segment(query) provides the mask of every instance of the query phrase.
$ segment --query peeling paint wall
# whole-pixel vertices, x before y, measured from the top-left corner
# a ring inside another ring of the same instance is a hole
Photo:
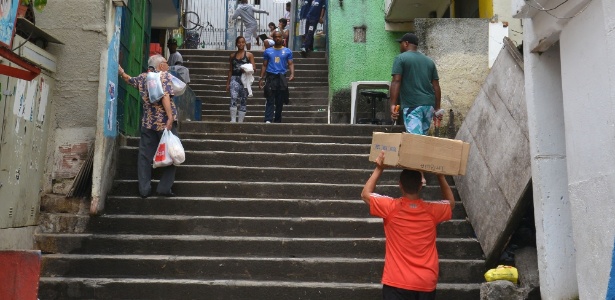
[[[331,123],[348,123],[350,119],[350,89],[352,81],[390,81],[392,64],[395,56],[399,54],[399,45],[396,41],[404,32],[385,32],[384,10],[383,3],[379,1],[366,1],[346,3],[341,7],[338,1],[332,1],[328,8],[329,13],[330,55],[329,63],[331,116]],[[442,108],[454,110],[460,117],[456,117],[456,123],[460,124],[476,97],[484,80],[489,72],[488,63],[489,21],[485,19],[416,19],[414,25],[420,41],[419,50],[434,59],[438,69],[442,91]],[[357,102],[357,119],[368,116],[370,108],[366,102],[359,98]],[[354,27],[366,27],[366,43],[354,43]],[[378,108],[382,117],[388,116],[388,104],[382,103]]]
[[[72,179],[83,162],[81,158],[86,157],[88,148],[83,146],[94,140],[97,121],[99,78],[101,62],[101,55],[107,48],[106,10],[111,2],[104,0],[65,0],[61,1],[51,1],[42,12],[36,12],[36,25],[49,32],[66,45],[50,44],[47,50],[58,57],[57,84],[51,95],[53,116],[51,115],[52,126],[48,146],[48,171],[46,175],[45,192],[64,192],[67,185],[72,184]]]
[[[489,72],[488,63],[489,21],[485,19],[415,19],[416,33],[420,40],[419,50],[434,60],[437,65],[442,93],[442,102],[441,107],[447,110],[452,108],[455,113],[455,119],[458,129],[477,96],[483,83]]]
[[[46,71],[30,81],[0,75],[0,85],[4,86],[0,106],[0,123],[2,127],[0,131],[0,228],[22,227],[35,225],[39,210],[41,183],[45,168],[46,143],[49,130],[49,122],[45,118],[48,106],[47,92],[53,87],[54,81]]]

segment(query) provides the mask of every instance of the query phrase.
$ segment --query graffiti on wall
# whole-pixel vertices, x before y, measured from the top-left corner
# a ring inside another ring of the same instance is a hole
[[[19,118],[16,119],[15,132],[19,135],[22,120],[29,122],[34,122],[36,116],[36,120],[39,125],[43,123],[45,118],[46,107],[48,102],[49,90],[49,85],[45,82],[44,78],[40,77],[39,80],[25,81],[27,80],[18,79],[15,87],[15,96],[13,106],[13,114]],[[38,106],[38,111],[35,116],[36,109]]]
[[[118,77],[119,55],[119,49],[121,25],[122,11],[122,7],[116,7],[115,16],[115,30],[108,48],[108,59],[107,76],[108,82],[106,92],[105,110],[104,119],[104,135],[107,137],[116,137],[118,133],[117,122],[117,91]]]
[[[8,48],[11,48],[13,36],[14,31],[17,11],[19,0],[2,0],[0,3],[0,44]]]

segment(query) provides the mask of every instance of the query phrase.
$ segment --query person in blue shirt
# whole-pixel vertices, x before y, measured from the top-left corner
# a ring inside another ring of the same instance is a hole
[[[273,47],[266,49],[263,54],[264,59],[259,81],[259,88],[264,90],[266,99],[265,116],[265,123],[281,123],[283,105],[288,103],[289,98],[288,81],[294,80],[294,68],[292,51],[284,46],[284,39],[281,32],[275,31],[272,36],[275,43]],[[290,77],[287,79],[285,74],[290,68]],[[263,86],[263,79],[265,82]]]
[[[318,23],[323,24],[326,8],[326,0],[312,0],[306,15],[306,20],[305,33],[303,43],[301,49],[301,55],[305,57],[309,51],[312,51],[313,49],[314,34]]]

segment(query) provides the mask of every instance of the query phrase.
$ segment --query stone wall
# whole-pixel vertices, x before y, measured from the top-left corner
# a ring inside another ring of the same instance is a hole
[[[495,262],[499,257],[530,201],[525,195],[530,194],[531,171],[527,116],[524,88],[524,71],[512,54],[518,50],[512,46],[510,50],[501,51],[489,75],[482,86],[458,133],[456,138],[470,143],[471,147],[465,176],[455,176],[456,186],[470,220],[489,264]]]
[[[101,65],[101,54],[107,50],[107,24],[106,9],[110,1],[90,0],[51,1],[42,12],[36,12],[36,25],[50,33],[64,43],[64,45],[50,44],[47,50],[58,58],[55,89],[51,92],[50,101],[52,114],[50,116],[51,125],[48,144],[48,160],[44,191],[51,192],[66,193],[83,162],[83,158],[87,157],[88,147],[82,145],[92,145],[96,131],[99,91],[99,77]],[[68,152],[62,150],[73,149]]]

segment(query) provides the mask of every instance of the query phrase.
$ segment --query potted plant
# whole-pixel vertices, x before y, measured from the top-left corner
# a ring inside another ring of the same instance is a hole
[[[17,18],[25,18],[27,11],[31,2],[30,0],[20,0],[19,3],[17,11]]]
[[[29,7],[32,12],[31,8],[35,8],[39,12],[43,10],[47,3],[47,0],[20,0],[18,10],[17,17],[26,17],[27,12]]]
[[[19,4],[17,14],[17,18],[24,18],[33,23],[35,23],[34,8],[39,12],[43,10],[47,3],[47,0],[19,0]]]

